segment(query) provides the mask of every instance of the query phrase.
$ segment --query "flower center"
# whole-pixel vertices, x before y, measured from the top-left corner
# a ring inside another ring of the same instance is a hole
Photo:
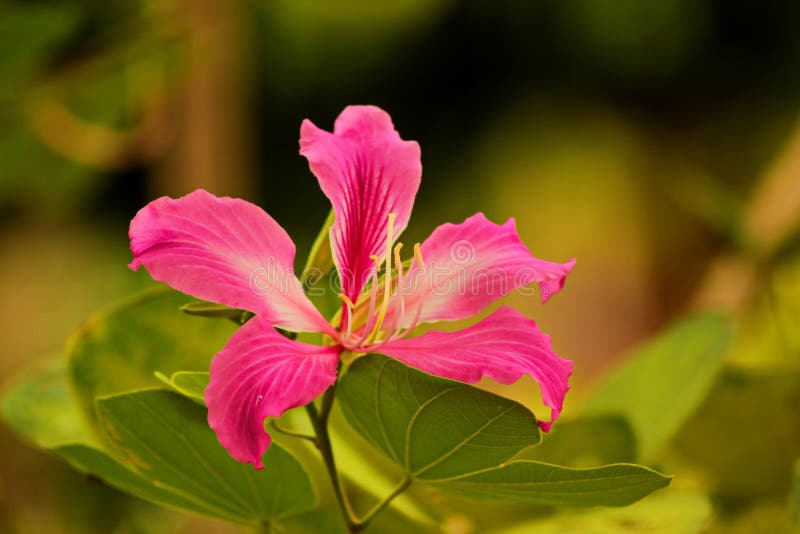
[[[413,322],[406,328],[402,327],[402,320],[407,311],[405,298],[408,292],[408,279],[400,255],[404,244],[398,243],[392,248],[394,241],[394,227],[396,215],[392,212],[388,217],[385,251],[382,258],[376,255],[370,256],[376,265],[365,290],[355,303],[343,293],[337,296],[343,301],[342,322],[340,329],[340,342],[346,348],[354,352],[371,352],[393,339],[399,339],[410,333],[417,324],[421,311],[421,302]],[[416,265],[421,268],[424,264],[420,249],[420,244],[416,243],[413,248]]]

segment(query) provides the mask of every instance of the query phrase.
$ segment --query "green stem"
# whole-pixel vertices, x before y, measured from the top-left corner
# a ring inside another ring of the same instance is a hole
[[[312,402],[305,406],[316,435],[316,443],[321,455],[333,487],[335,497],[346,522],[349,531],[355,532],[354,528],[359,522],[353,511],[346,494],[343,482],[337,469],[329,435],[327,424],[335,393],[335,383],[323,396],[321,408],[318,412],[316,405]]]
[[[383,499],[374,505],[360,520],[358,530],[364,529],[374,517],[377,514],[389,505],[392,501],[409,487],[413,480],[410,476],[406,475],[402,481],[392,490],[392,492]]]
[[[407,475],[392,491],[388,496],[378,502],[367,512],[363,518],[358,518],[349,502],[343,480],[337,470],[328,428],[328,421],[335,397],[335,391],[336,383],[322,396],[319,410],[313,402],[306,405],[306,410],[315,432],[316,437],[315,442],[319,450],[331,481],[337,502],[347,525],[348,532],[352,534],[359,532],[366,528],[375,515],[388,506],[394,499],[408,488],[413,480]]]

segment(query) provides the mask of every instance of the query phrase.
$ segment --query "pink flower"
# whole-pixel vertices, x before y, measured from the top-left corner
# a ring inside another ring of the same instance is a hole
[[[575,261],[559,264],[534,258],[516,233],[513,219],[499,226],[479,213],[458,224],[440,225],[424,243],[413,246],[413,261],[404,265],[396,239],[407,225],[421,177],[419,144],[401,139],[387,113],[373,106],[350,106],[339,115],[332,133],[320,129],[306,119],[301,126],[300,150],[333,206],[335,221],[330,231],[334,261],[342,282],[342,319],[329,323],[310,302],[293,272],[295,246],[285,231],[262,209],[244,200],[216,197],[201,189],[179,199],[162,197],[146,205],[132,220],[130,230],[133,270],[143,265],[152,277],[194,297],[251,311],[256,315],[238,330],[211,364],[209,385],[205,393],[209,423],[233,458],[263,468],[261,458],[271,442],[263,421],[314,400],[335,382],[340,354],[345,350],[360,353],[379,352],[434,375],[474,384],[485,376],[507,385],[528,374],[540,384],[544,403],[551,409],[551,420],[538,422],[546,432],[561,410],[573,364],[553,353],[550,340],[533,322],[507,306],[474,325],[456,332],[432,332],[409,338],[417,323],[461,320],[476,314],[507,293],[537,281],[544,301],[560,290]],[[321,332],[330,337],[334,345],[316,346],[288,339],[273,327],[295,332]]]

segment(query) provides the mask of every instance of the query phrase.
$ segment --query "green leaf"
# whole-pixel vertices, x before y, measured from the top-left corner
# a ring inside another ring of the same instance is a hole
[[[696,493],[669,491],[625,508],[580,511],[574,510],[536,521],[528,521],[502,531],[503,534],[525,534],[533,532],[540,534],[609,534],[640,533],[644,532],[665,534],[699,532],[711,512],[711,507],[703,495]]]
[[[355,361],[340,381],[337,398],[348,422],[362,435],[414,478],[454,493],[477,498],[558,506],[625,505],[669,484],[669,478],[644,467],[627,464],[619,464],[590,469],[574,469],[514,458],[541,439],[533,413],[515,402],[464,384],[432,376],[380,355],[368,355]]]
[[[340,414],[336,411],[332,416],[329,426],[338,463],[347,467],[343,474],[349,481],[350,490],[360,487],[367,496],[370,505],[392,490],[396,484],[397,473],[388,473],[383,456],[379,457],[384,463],[379,467],[371,464],[369,460],[370,455],[380,455],[366,444],[360,447],[353,439],[350,427],[345,424]],[[208,383],[209,373],[179,372],[169,377],[157,372],[162,381],[177,392],[199,403],[204,405],[203,392]],[[397,516],[403,516],[403,525],[413,522],[418,526],[422,524],[430,525],[434,520],[404,493],[392,502],[392,508]],[[274,442],[282,443],[307,466],[312,462],[308,462],[307,453],[311,454],[314,460],[318,461],[318,450],[305,450],[306,442],[271,431]],[[313,430],[308,423],[304,409],[287,412],[281,419],[281,424],[312,435]],[[306,517],[292,517],[290,521],[282,521],[281,525],[287,529],[289,524],[293,532],[307,519],[312,523],[325,515],[318,511],[301,514]],[[335,501],[331,503],[334,519],[339,519]],[[323,525],[315,525],[316,531],[329,530]],[[329,484],[328,479],[323,477],[319,484]],[[343,522],[339,530],[344,530]],[[350,494],[351,502],[354,496]]]
[[[265,457],[266,469],[259,472],[232,459],[218,443],[215,434],[207,425],[205,409],[171,392],[151,390],[110,397],[98,401],[105,428],[114,432],[109,452],[100,450],[93,435],[84,423],[80,408],[70,395],[66,374],[65,357],[46,360],[14,382],[2,400],[3,419],[23,436],[62,457],[79,470],[96,476],[109,485],[137,497],[159,504],[235,522],[253,524],[270,520],[314,506],[314,495],[306,473],[294,457],[277,444],[272,444]],[[213,492],[232,492],[244,496],[233,506],[220,505]],[[175,382],[186,389],[202,381],[192,381],[189,377],[196,373],[175,373]],[[202,490],[179,483],[182,476],[206,486]],[[119,454],[121,461],[113,458],[108,452]]]
[[[439,482],[434,484],[447,491],[474,498],[557,506],[625,506],[637,501],[656,490],[668,486],[672,479],[645,467],[631,464],[618,464],[586,469],[567,468],[533,461],[518,460],[501,467]]]
[[[3,419],[18,433],[43,448],[51,450],[78,470],[89,473],[101,479],[109,485],[142,499],[196,513],[220,517],[220,515],[166,489],[157,487],[151,482],[125,467],[97,448],[95,437],[85,423],[81,410],[70,393],[67,378],[66,358],[60,355],[56,358],[48,358],[18,378],[7,392],[3,400]]]
[[[587,404],[585,414],[617,414],[625,416],[631,423],[637,438],[640,457],[649,461],[676,432],[706,396],[721,368],[731,337],[731,325],[728,317],[721,314],[704,314],[694,316],[683,320],[634,353],[623,367],[610,376],[596,391]]]
[[[520,404],[464,384],[431,376],[380,355],[368,355],[355,361],[341,380],[337,397],[347,420],[360,434],[390,457],[415,479],[433,480],[453,477],[478,470],[499,466],[527,447],[540,441],[540,432],[534,415]]]
[[[233,323],[186,316],[178,310],[187,301],[186,296],[163,287],[157,287],[125,301],[88,319],[72,337],[68,345],[68,354],[70,361],[70,376],[84,411],[91,421],[95,419],[94,402],[96,397],[159,385],[159,381],[154,375],[155,370],[168,374],[179,371],[207,371],[213,355],[221,349],[235,330]]]
[[[188,398],[205,406],[204,396],[204,392],[209,382],[209,372],[178,371],[169,377],[157,372],[157,377],[177,392]]]
[[[192,401],[172,392],[160,390],[145,390],[100,398],[97,402],[98,414],[103,427],[119,450],[120,460],[159,488],[165,488],[222,518],[248,524],[257,524],[312,507],[315,503],[315,497],[307,474],[297,460],[277,444],[271,446],[264,459],[266,467],[262,472],[232,459],[206,423],[206,410]]]
[[[228,319],[239,325],[244,324],[248,318],[252,317],[252,313],[244,310],[233,308],[220,304],[205,302],[193,302],[181,306],[180,310],[189,315],[211,318],[221,318]]]
[[[152,482],[118,462],[106,453],[96,449],[80,444],[58,446],[53,449],[55,453],[67,460],[73,467],[80,471],[96,477],[111,486],[136,497],[161,505],[228,520],[237,521],[237,517],[223,514],[213,507],[209,508],[204,505],[167,488],[157,486]]]
[[[4,421],[19,434],[43,448],[48,448],[67,443],[81,443],[92,444],[95,440],[92,434],[85,424],[79,407],[70,393],[67,378],[66,360],[62,355],[38,362],[36,366],[18,377],[8,387],[2,400],[2,413]]]
[[[590,416],[571,421],[559,421],[541,444],[527,449],[514,458],[517,460],[531,460],[573,467],[587,467],[613,463],[634,461],[636,456],[635,437],[629,424],[623,417],[603,415],[601,416]]]
[[[304,288],[311,288],[330,271],[334,265],[330,240],[330,230],[335,220],[335,212],[331,210],[325,220],[311,248],[304,268],[301,276],[301,280]]]

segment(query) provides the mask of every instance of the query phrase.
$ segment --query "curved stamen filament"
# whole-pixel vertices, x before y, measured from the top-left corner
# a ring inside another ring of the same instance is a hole
[[[421,318],[422,311],[424,306],[422,301],[420,301],[417,307],[414,318],[407,328],[403,331],[397,333],[394,337],[394,339],[402,339],[412,332],[417,325],[418,325]]]
[[[401,339],[407,336],[417,325],[421,316],[423,303],[420,299],[414,318],[410,324],[404,328],[403,323],[403,319],[406,313],[406,305],[404,292],[410,290],[406,285],[407,280],[401,264],[398,259],[399,255],[396,255],[396,261],[400,266],[398,269],[398,278],[395,296],[397,298],[399,311],[396,311],[392,332],[386,339],[387,342],[391,339]],[[420,243],[414,244],[414,256],[420,269],[424,264],[420,250]],[[409,279],[411,274],[409,270]]]
[[[403,247],[403,243],[398,243],[394,249],[394,258],[397,271],[394,291],[391,297],[397,301],[393,311],[392,321],[385,329],[387,334],[384,339],[387,341],[396,335],[398,331],[398,326],[403,316],[405,307],[403,298],[401,292],[404,280],[404,274],[403,265],[399,255]],[[385,291],[390,292],[392,287],[386,286]],[[388,313],[388,305],[387,310]]]
[[[385,259],[384,290],[383,301],[380,308],[378,317],[374,328],[368,336],[366,342],[371,344],[380,332],[385,318],[389,303],[392,278],[391,273],[392,255],[392,251],[394,224],[396,217],[394,213],[390,213],[388,217]]]
[[[369,335],[374,325],[375,318],[375,310],[377,298],[377,292],[378,278],[376,273],[373,273],[374,280],[371,281],[369,288],[369,308],[366,317],[366,323],[363,325],[362,334],[357,340],[353,340],[353,344],[356,346],[362,346],[366,339]]]
[[[341,293],[336,296],[343,301],[345,312],[344,320],[346,321],[347,325],[346,332],[344,337],[349,338],[352,332],[353,318],[353,310],[355,309],[355,305],[349,297],[342,293]]]
[[[413,248],[414,256],[417,262],[417,267],[421,268],[424,267],[424,263],[420,247],[420,243],[416,243]]]

